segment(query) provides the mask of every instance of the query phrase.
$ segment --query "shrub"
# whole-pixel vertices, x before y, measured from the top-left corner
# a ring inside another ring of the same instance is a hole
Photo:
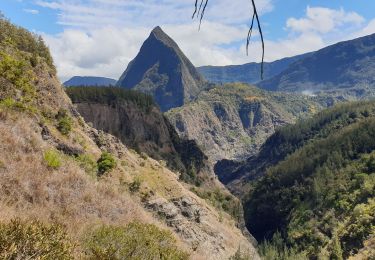
[[[2,98],[17,98],[19,102],[26,103],[31,102],[35,94],[35,88],[32,86],[31,81],[33,78],[33,74],[25,62],[22,58],[18,59],[17,55],[10,55],[4,52],[5,51],[0,51],[0,73],[1,77],[5,79],[12,84],[12,87],[6,85],[0,87],[0,95],[2,91],[3,94]]]
[[[261,243],[258,249],[258,251],[261,257],[261,259],[270,260],[307,260],[308,258],[305,252],[297,252],[297,250],[293,248],[288,248],[285,244],[280,234],[281,233],[276,232],[271,241],[265,241]]]
[[[103,226],[93,231],[88,237],[85,242],[85,252],[89,259],[109,259],[113,260],[122,259],[140,259],[144,260],[163,259],[173,260],[188,259],[188,255],[184,252],[178,249],[176,245],[176,241],[170,232],[168,231],[161,230],[154,225],[148,224],[143,224],[136,222],[134,222],[122,227],[110,226]]]
[[[81,154],[83,155],[79,155],[76,159],[80,166],[82,168],[86,171],[85,172],[91,176],[96,176],[96,174],[98,170],[97,162],[94,160],[92,156],[85,154]]]
[[[72,124],[73,124],[72,120],[69,116],[66,110],[62,109],[61,108],[56,116],[57,121],[58,119],[57,128],[63,135],[69,135],[72,129]]]
[[[138,178],[136,178],[131,184],[130,182],[129,189],[130,191],[134,193],[134,192],[138,192],[140,190],[141,184],[141,180]]]
[[[52,149],[48,150],[44,153],[44,160],[46,164],[49,168],[56,169],[58,169],[61,165],[61,161],[60,156],[58,152]]]
[[[55,68],[53,64],[53,61],[48,48],[41,37],[13,24],[6,19],[0,15],[0,41],[3,45],[7,45],[17,49],[23,52],[31,53],[31,57],[30,63],[38,62],[39,59],[35,59],[35,57],[39,57],[47,63],[51,69],[52,72],[55,73]]]
[[[101,156],[97,162],[98,169],[98,173],[100,176],[116,167],[116,163],[115,159],[111,154],[107,152],[103,152]]]
[[[73,259],[73,252],[74,246],[68,237],[63,227],[57,224],[44,224],[38,221],[31,221],[27,222],[16,219],[8,223],[0,223],[0,259]]]

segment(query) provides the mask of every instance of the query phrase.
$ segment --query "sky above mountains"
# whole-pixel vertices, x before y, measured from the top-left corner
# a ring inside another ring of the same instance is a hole
[[[42,35],[50,47],[59,71],[59,76],[63,81],[75,75],[92,75],[118,78],[138,52],[142,43],[148,36],[153,27],[160,25],[178,44],[195,65],[220,65],[239,64],[261,60],[261,52],[259,37],[255,34],[248,57],[245,50],[246,36],[252,12],[251,0],[210,0],[199,32],[199,22],[191,19],[194,7],[194,0],[0,0],[0,9],[11,21],[30,30]],[[270,61],[285,57],[316,50],[336,42],[375,33],[375,0],[313,0],[309,1],[295,0],[256,0],[266,41],[266,60]]]

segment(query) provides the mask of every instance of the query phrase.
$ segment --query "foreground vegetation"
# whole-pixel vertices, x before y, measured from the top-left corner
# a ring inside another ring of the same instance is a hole
[[[291,126],[278,130],[266,143],[261,153],[268,152],[270,163],[265,175],[254,185],[246,201],[245,207],[248,226],[251,232],[260,240],[264,239],[280,241],[281,237],[287,246],[296,252],[300,252],[314,258],[345,259],[358,253],[375,234],[375,102],[344,104],[320,113],[310,120],[299,122],[296,126]],[[278,230],[282,236],[275,239]],[[374,257],[374,252],[370,253],[367,257]],[[265,242],[270,250],[269,242]]]
[[[0,259],[54,259],[58,260],[73,259],[79,254],[81,259],[106,259],[117,260],[124,259],[145,260],[162,259],[179,260],[188,259],[188,254],[178,249],[176,245],[176,241],[171,232],[162,230],[151,224],[143,224],[136,222],[132,222],[125,226],[101,226],[90,230],[78,241],[73,242],[72,238],[68,236],[64,226],[56,223],[49,224],[41,222],[37,220],[27,221],[22,221],[19,219],[14,219],[7,223],[0,223]]]

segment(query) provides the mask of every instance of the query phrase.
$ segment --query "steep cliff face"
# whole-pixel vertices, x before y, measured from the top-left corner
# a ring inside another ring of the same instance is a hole
[[[76,248],[72,251],[66,250],[69,259],[82,259],[86,249],[86,240],[94,229],[103,225],[124,226],[133,221],[151,224],[158,229],[172,232],[172,241],[179,249],[188,252],[193,259],[226,259],[235,253],[239,246],[257,256],[254,248],[235,225],[233,220],[228,214],[220,212],[190,190],[193,186],[180,182],[176,174],[157,161],[129,150],[118,138],[89,126],[75,109],[58,80],[47,48],[30,33],[0,18],[1,28],[7,29],[0,31],[0,203],[0,219],[1,227],[7,226],[11,219],[19,218],[26,220],[36,219],[45,224],[60,223],[63,231]],[[25,258],[31,258],[44,253],[37,251]],[[33,240],[26,237],[27,245],[34,245]],[[7,249],[14,253],[14,245]],[[6,240],[15,238],[10,235]],[[62,241],[57,241],[55,247]]]
[[[298,96],[293,96],[276,93],[271,94],[251,86],[242,84],[228,84],[226,85],[217,87],[201,94],[197,100],[182,107],[171,110],[166,114],[178,132],[182,137],[196,140],[199,145],[213,163],[223,159],[242,160],[257,153],[259,149],[266,139],[274,132],[276,128],[294,122],[298,116],[311,113],[320,108],[319,104],[308,97]]]
[[[149,37],[143,44],[138,54],[133,61],[130,62],[126,70],[118,81],[117,85],[123,87],[130,89],[135,89],[145,93],[151,94],[159,105],[162,111],[166,111],[172,108],[182,106],[185,102],[189,101],[199,93],[206,83],[204,79],[199,73],[173,40],[169,36],[164,33],[160,27],[156,27],[151,33]]]
[[[90,122],[97,129],[102,130],[115,136],[121,139],[124,144],[140,153],[145,153],[156,160],[165,160],[169,168],[181,172],[185,180],[195,182],[202,182],[209,177],[211,170],[207,163],[207,158],[194,141],[190,141],[181,139],[176,132],[173,127],[163,115],[150,96],[138,92],[116,88],[84,87],[70,88],[66,90],[79,112],[87,122]]]

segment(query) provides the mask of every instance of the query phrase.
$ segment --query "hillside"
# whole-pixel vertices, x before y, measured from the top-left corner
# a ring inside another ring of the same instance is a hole
[[[252,155],[256,154],[267,138],[274,133],[277,128],[294,122],[297,118],[314,113],[326,105],[323,100],[311,97],[268,92],[249,85],[236,83],[216,87],[208,91],[201,93],[196,100],[180,108],[173,109],[167,112],[166,115],[174,126],[181,137],[195,140],[209,158],[210,161],[214,163],[222,159],[243,160]]]
[[[166,168],[164,164],[128,149],[119,139],[102,131],[98,131],[87,124],[75,109],[58,80],[49,51],[41,39],[23,29],[13,25],[1,18],[0,48],[0,164],[0,259],[102,259],[106,258],[131,259],[226,259],[235,254],[239,247],[245,252],[257,255],[253,246],[237,227],[232,217],[191,191],[195,186],[180,182],[177,174]]]
[[[345,259],[358,253],[365,257],[355,259],[372,259],[375,255],[374,250],[367,247],[374,240],[375,209],[374,199],[375,193],[375,170],[374,165],[375,137],[375,101],[367,102],[342,104],[319,113],[314,117],[280,129],[268,139],[258,155],[251,158],[235,172],[237,179],[229,184],[232,189],[242,188],[245,202],[245,215],[248,227],[258,240],[270,239],[278,230],[287,245],[313,258]]]
[[[215,66],[206,66],[198,67],[197,70],[209,81],[215,83],[220,83],[241,82],[245,83],[254,84],[261,81],[260,76],[260,63],[249,63],[241,65]],[[269,79],[277,75],[283,71],[288,68],[288,66],[297,61],[306,57],[311,54],[305,54],[287,58],[285,58],[271,62],[264,62],[264,79]]]
[[[102,77],[86,76],[75,76],[63,83],[63,85],[67,87],[76,86],[115,86],[117,82],[116,80],[109,78]]]
[[[155,27],[148,38],[143,44],[139,52],[133,61],[130,62],[127,68],[118,81],[117,85],[124,88],[133,89],[152,95],[163,112],[175,107],[181,106],[192,99],[205,87],[206,83],[204,79],[189,60],[183,53],[178,46],[168,35],[164,33],[160,27]]]
[[[373,88],[375,81],[375,74],[373,69],[375,62],[375,35],[371,35],[344,42],[341,42],[312,53],[311,55],[293,63],[285,70],[279,74],[258,84],[262,88],[269,90],[273,90],[295,92],[301,92],[306,91],[312,93],[320,91],[328,91],[338,89],[344,90],[351,89],[362,89],[371,88],[373,93]],[[359,99],[365,97],[364,95],[359,95]]]
[[[144,153],[156,160],[165,160],[169,168],[182,173],[181,178],[192,183],[201,183],[207,180],[211,174],[211,170],[206,162],[207,158],[199,148],[194,141],[182,140],[161,112],[150,96],[142,93],[120,88],[84,87],[74,87],[66,90],[73,103],[86,122],[92,123],[95,128],[111,134],[119,138],[126,146],[135,150],[140,153]]]

